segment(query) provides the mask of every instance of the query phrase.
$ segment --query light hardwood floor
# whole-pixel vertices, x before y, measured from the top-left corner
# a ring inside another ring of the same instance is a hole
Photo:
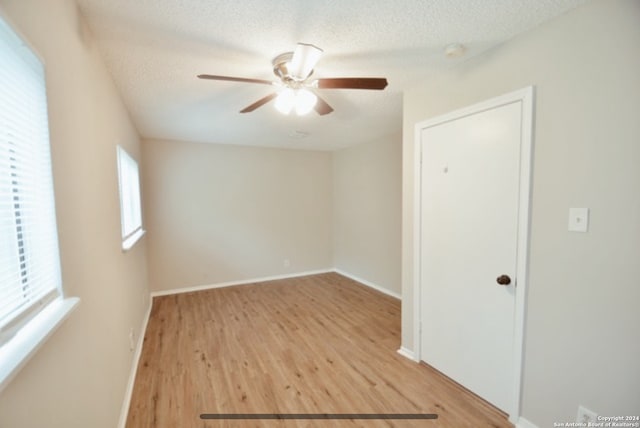
[[[428,366],[415,363],[397,354],[400,343],[400,302],[335,273],[317,275],[154,298],[127,421],[127,428],[260,427],[511,427],[504,415]],[[201,420],[200,415],[205,413],[351,413],[431,413],[439,415],[437,420],[225,420]]]

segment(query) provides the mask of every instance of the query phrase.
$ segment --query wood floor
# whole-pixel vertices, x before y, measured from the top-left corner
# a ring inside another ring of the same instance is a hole
[[[145,337],[126,428],[260,427],[511,427],[504,415],[424,364],[417,364],[397,354],[400,343],[400,302],[335,273],[317,275],[154,298],[152,310]],[[202,420],[199,415],[220,413],[279,414],[346,414],[403,413],[438,414],[438,419],[431,420]]]

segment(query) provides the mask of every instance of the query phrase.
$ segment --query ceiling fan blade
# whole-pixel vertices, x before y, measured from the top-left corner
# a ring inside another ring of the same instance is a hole
[[[360,89],[381,90],[385,88],[388,83],[386,78],[363,78],[355,77],[353,78],[323,78],[317,80],[317,88],[322,89]]]
[[[317,97],[317,101],[314,107],[314,108],[319,115],[325,115],[330,113],[334,111],[334,110],[325,100],[320,97],[316,95]]]
[[[301,81],[306,79],[310,75],[321,56],[323,52],[323,50],[311,44],[298,43],[294,52],[290,63],[287,68],[291,76]]]
[[[225,76],[213,75],[202,74],[197,76],[198,78],[203,79],[213,80],[228,81],[238,82],[251,83],[255,83],[272,85],[274,83],[268,80],[258,79],[245,78]]]
[[[240,111],[240,113],[246,113],[251,112],[272,100],[277,97],[278,93],[272,93],[262,98]]]

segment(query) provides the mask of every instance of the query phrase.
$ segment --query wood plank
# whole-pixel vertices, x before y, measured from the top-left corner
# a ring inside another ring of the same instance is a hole
[[[127,428],[152,427],[156,428],[195,427],[346,427],[511,427],[502,413],[428,366],[412,362],[396,353],[400,345],[400,302],[333,272],[305,277],[195,292],[155,298],[146,333],[127,422]],[[200,420],[201,413],[436,413],[438,420],[338,420],[232,421]]]

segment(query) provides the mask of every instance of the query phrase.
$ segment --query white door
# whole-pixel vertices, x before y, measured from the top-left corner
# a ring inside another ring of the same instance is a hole
[[[522,101],[487,109],[423,128],[420,135],[421,160],[420,269],[420,319],[421,323],[420,358],[427,363],[507,413],[511,413],[514,403],[514,330],[520,177],[520,159],[522,132]]]

